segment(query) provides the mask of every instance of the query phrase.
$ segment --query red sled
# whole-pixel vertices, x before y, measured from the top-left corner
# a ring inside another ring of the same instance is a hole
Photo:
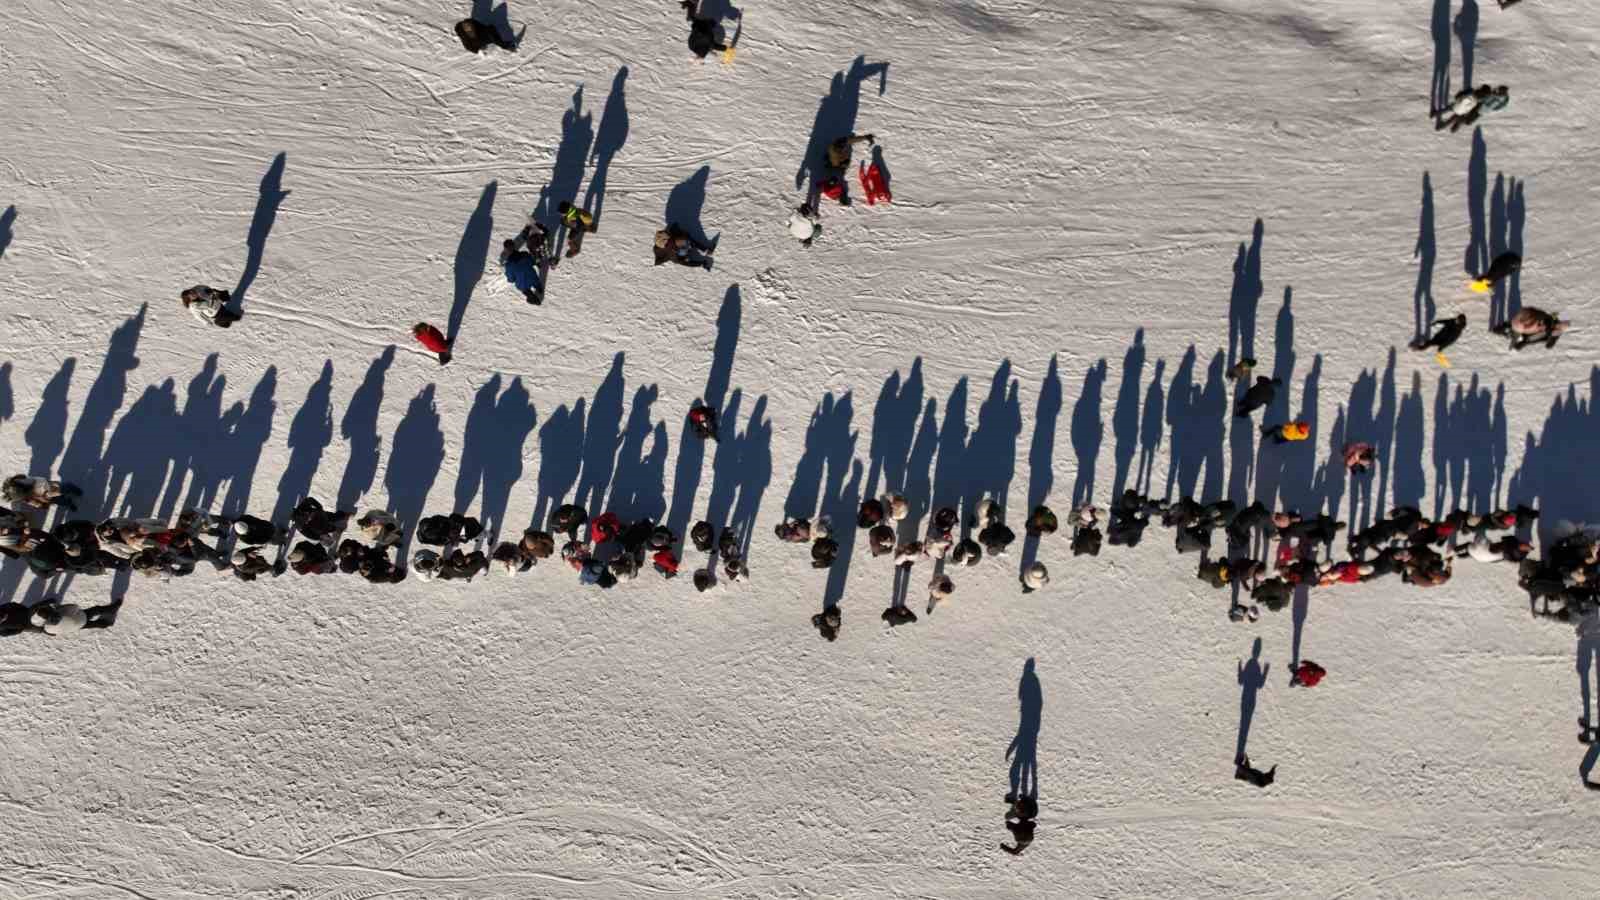
[[[842,179],[837,176],[831,176],[819,184],[819,193],[823,196],[835,201],[844,202],[845,192],[845,184]]]
[[[888,203],[892,201],[892,196],[883,179],[882,171],[876,163],[869,165],[863,161],[859,166],[858,173],[861,186],[867,205],[875,205],[879,202]]]

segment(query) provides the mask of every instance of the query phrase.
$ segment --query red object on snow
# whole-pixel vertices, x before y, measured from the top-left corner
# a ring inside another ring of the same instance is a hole
[[[819,189],[821,195],[833,200],[841,201],[845,195],[845,186],[843,180],[835,176],[829,178],[821,183]]]
[[[1327,673],[1325,669],[1313,662],[1308,660],[1301,662],[1295,671],[1296,682],[1305,687],[1313,687],[1318,684]]]
[[[669,548],[662,548],[653,555],[652,560],[655,566],[662,570],[665,575],[677,575],[679,562]]]
[[[606,512],[594,519],[591,523],[591,540],[596,543],[602,543],[614,539],[620,532],[620,521],[614,512]]]
[[[868,205],[874,205],[879,202],[888,203],[892,201],[892,196],[884,181],[881,169],[876,163],[869,165],[863,161],[859,166],[858,173],[863,193]]]
[[[448,353],[450,349],[449,344],[442,333],[434,326],[424,323],[419,323],[413,330],[413,334],[417,341],[428,350],[434,353],[443,355]]]

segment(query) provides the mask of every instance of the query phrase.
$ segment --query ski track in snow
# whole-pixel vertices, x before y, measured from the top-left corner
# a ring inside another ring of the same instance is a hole
[[[1077,491],[1107,503],[1116,485],[1330,508],[1358,523],[1401,501],[1434,510],[1536,500],[1546,541],[1559,522],[1600,521],[1587,450],[1600,432],[1596,409],[1592,67],[1600,14],[1574,4],[1440,4],[1138,3],[746,3],[737,61],[692,63],[674,4],[510,3],[522,49],[468,57],[448,29],[468,4],[239,2],[190,7],[17,0],[2,7],[0,204],[0,450],[11,463],[85,484],[91,513],[175,513],[189,503],[264,515],[304,493],[375,507],[481,513],[508,536],[567,499],[687,524],[706,515],[744,528],[754,582],[705,594],[651,577],[599,596],[557,566],[465,586],[324,579],[134,581],[117,628],[61,641],[9,639],[0,663],[0,898],[217,898],[1311,896],[1590,896],[1596,869],[1584,837],[1595,797],[1578,783],[1574,634],[1527,617],[1511,569],[1462,564],[1449,586],[1425,594],[1392,581],[1323,591],[1252,626],[1235,625],[1158,528],[1141,545],[1074,560],[1063,538],[1038,545],[1053,584],[1022,597],[1021,552],[955,574],[956,596],[909,629],[881,626],[894,576],[860,544],[829,574],[767,535],[785,513],[847,516],[865,491],[906,490],[922,524],[938,504],[1004,491],[1014,524],[1038,496],[1064,514]],[[817,124],[877,134],[896,199],[888,207],[826,207],[818,244],[801,250],[783,228]],[[544,307],[531,308],[502,280],[495,251],[535,207],[602,188],[598,231],[552,273]],[[1022,663],[1032,657],[1042,686],[1039,837],[1021,860],[997,852]],[[1474,30],[1473,81],[1511,84],[1513,103],[1472,133],[1435,132],[1425,114],[1435,59],[1463,83],[1460,29]],[[1311,420],[1310,446],[1263,449],[1221,372],[1243,354],[1287,385],[1263,416]],[[1266,792],[1230,778],[1241,703],[1236,667],[1259,635],[1270,670],[1249,730],[1251,761],[1280,769]],[[1518,301],[1575,321],[1555,351],[1510,352],[1483,327]],[[650,266],[649,236],[671,214],[720,239],[712,273]],[[175,296],[198,281],[233,290],[243,276],[243,321],[225,333],[193,322]],[[1472,320],[1447,369],[1405,349],[1423,308]],[[100,599],[113,580],[36,581],[8,563],[0,597]],[[1465,291],[1468,267],[1508,248],[1528,259],[1510,291],[1487,301]],[[412,322],[459,323],[455,361],[442,369],[407,337]],[[697,398],[721,404],[723,442],[687,445],[684,414]],[[1366,483],[1328,461],[1347,439],[1374,439],[1381,463]],[[827,596],[845,612],[839,641],[825,645],[807,622]],[[1295,653],[1330,669],[1315,691],[1286,689]]]

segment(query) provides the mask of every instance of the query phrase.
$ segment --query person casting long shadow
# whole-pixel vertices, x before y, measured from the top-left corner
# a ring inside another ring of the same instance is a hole
[[[1017,732],[1006,751],[1006,757],[1011,760],[1009,775],[1010,791],[1004,799],[1010,804],[1004,823],[1012,835],[1016,846],[1000,845],[1001,849],[1013,855],[1020,855],[1033,839],[1037,814],[1037,744],[1041,721],[1043,702],[1041,685],[1035,671],[1035,659],[1030,657],[1025,664],[1018,688],[1019,722]]]
[[[1262,641],[1258,636],[1253,643],[1251,660],[1238,664],[1237,680],[1241,687],[1240,718],[1235,760],[1235,778],[1246,781],[1258,787],[1265,787],[1274,781],[1276,766],[1264,771],[1253,768],[1246,753],[1246,748],[1258,691],[1266,685],[1271,663],[1261,663]]]

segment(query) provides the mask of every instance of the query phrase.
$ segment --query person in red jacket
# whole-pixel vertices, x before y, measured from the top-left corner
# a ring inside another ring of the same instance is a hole
[[[1305,659],[1293,671],[1293,677],[1290,685],[1298,685],[1310,688],[1318,684],[1327,673],[1325,669],[1314,662]]]
[[[412,332],[417,341],[428,350],[438,355],[439,364],[446,365],[451,359],[451,344],[438,329],[428,323],[418,323],[413,328]]]
[[[670,548],[661,548],[652,557],[652,561],[656,570],[669,579],[676,576],[678,572],[679,560],[672,552]]]

